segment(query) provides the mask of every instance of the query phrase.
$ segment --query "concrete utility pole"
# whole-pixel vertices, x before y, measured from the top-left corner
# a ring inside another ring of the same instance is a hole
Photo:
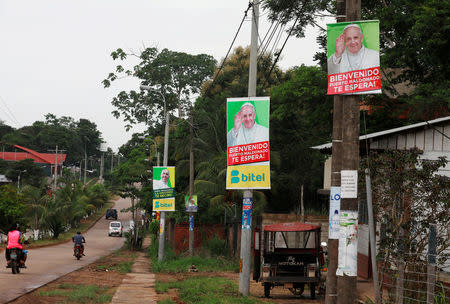
[[[104,162],[104,154],[103,150],[101,156],[100,171],[100,176],[99,178],[101,183],[103,183],[103,178]]]
[[[151,86],[142,85],[139,87],[143,90],[153,91],[159,93],[163,99],[164,105],[165,127],[164,145],[163,166],[167,168],[168,160],[168,155],[169,133],[169,129],[170,115],[167,110],[167,106],[165,96],[159,91],[153,89]],[[161,211],[160,214],[160,235],[159,240],[158,257],[158,261],[162,261],[164,257],[165,233],[165,212]]]
[[[56,191],[57,185],[57,179],[58,163],[58,145],[56,145],[55,150],[55,162],[54,179],[54,191]]]
[[[85,145],[85,156],[84,171],[84,185],[86,185],[87,171],[87,158],[86,143]]]
[[[249,221],[250,229],[242,229],[241,232],[240,273],[239,280],[239,291],[243,296],[249,296],[250,284],[251,251],[252,232],[250,218],[251,220],[251,213],[249,214]],[[256,97],[257,71],[257,61],[258,39],[258,30],[259,8],[259,1],[253,0],[253,6],[251,40],[249,74],[248,97]],[[244,191],[244,202],[249,200],[252,204],[253,196],[253,191],[249,189]]]
[[[191,106],[190,115],[190,159],[189,157],[190,163],[190,167],[189,188],[189,195],[191,198],[194,194],[194,164],[193,141],[193,109]],[[189,227],[189,255],[192,256],[194,255],[194,225],[192,224],[192,228],[190,224]],[[193,212],[189,212],[189,223],[195,223],[194,222],[194,214]]]
[[[59,152],[61,153],[67,150],[58,150],[58,146],[57,144],[55,150],[47,150],[50,152],[55,152],[55,160],[54,169],[53,174],[54,172],[53,185],[53,191],[57,190],[56,189],[57,183],[57,176],[59,160],[58,153]],[[62,165],[62,155],[61,156],[61,167]],[[62,170],[61,172],[61,177],[62,175]]]
[[[164,258],[165,235],[165,214],[166,212],[161,211],[160,214],[160,236],[159,240],[158,257],[158,261],[162,261]],[[165,132],[164,141],[164,145],[163,166],[167,168],[168,160],[168,155],[169,133],[169,122],[170,116],[168,112],[166,114]]]
[[[342,169],[342,157],[343,149],[342,151],[343,121],[342,122],[343,114],[343,101],[344,97],[340,95],[334,95],[333,122],[332,158],[331,171],[331,187],[341,187],[341,177],[340,172]],[[337,304],[337,279],[336,272],[338,264],[338,247],[339,239],[329,239],[327,244],[328,254],[328,268],[326,282],[326,289],[325,304]],[[346,8],[345,0],[337,0],[337,22],[341,22],[345,21],[345,6]]]
[[[360,95],[343,95],[342,136],[342,170],[359,170],[359,144],[360,122]],[[337,303],[342,304],[355,303],[356,299],[357,276],[347,276],[346,274],[337,277],[337,282],[338,296]],[[360,20],[361,14],[361,0],[346,0],[346,21],[356,21]],[[347,211],[358,211],[358,198],[341,198],[341,213]]]

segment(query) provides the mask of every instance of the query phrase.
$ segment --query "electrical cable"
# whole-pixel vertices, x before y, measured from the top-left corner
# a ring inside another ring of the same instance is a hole
[[[258,47],[258,53],[259,51],[263,45],[267,37],[267,36],[269,33],[274,24],[274,22],[272,22],[263,39]]]
[[[277,30],[281,22],[277,21],[274,28],[273,28],[265,45],[262,49],[260,53],[260,54],[264,54],[265,53]]]
[[[275,52],[278,45],[281,39],[282,35],[282,34],[284,31],[284,26],[283,24],[280,28],[279,33],[278,31],[277,37],[274,42],[274,43],[270,52],[270,54],[274,54],[274,52]]]
[[[268,80],[275,66],[278,61],[283,50],[289,38],[299,19],[299,15],[298,15],[293,25],[290,30],[282,47],[277,55],[277,56],[268,74],[267,73],[265,78]]]
[[[0,100],[3,104],[7,111],[6,111],[2,109],[2,110],[11,121],[13,123],[17,125],[17,127],[20,127],[21,125],[7,105],[3,98],[3,97],[0,96]]]
[[[245,10],[244,15],[239,26],[237,31],[229,48],[225,57],[222,62],[220,67],[219,68],[212,81],[211,84],[206,91],[205,94],[209,91],[210,88],[212,88],[225,63],[236,39],[241,29],[242,25],[244,21],[247,16],[248,11],[252,6],[253,4],[250,2],[249,1],[247,9]]]

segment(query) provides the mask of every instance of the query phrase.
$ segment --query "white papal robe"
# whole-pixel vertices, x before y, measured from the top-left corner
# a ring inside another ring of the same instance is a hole
[[[232,146],[248,144],[265,141],[269,141],[269,129],[256,123],[255,123],[253,127],[249,129],[245,128],[242,124],[237,133],[234,130],[234,128],[229,131],[227,135],[227,143],[229,147]]]

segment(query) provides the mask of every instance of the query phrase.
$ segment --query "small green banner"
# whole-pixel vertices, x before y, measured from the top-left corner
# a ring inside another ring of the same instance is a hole
[[[161,189],[153,190],[153,199],[159,199],[166,198],[175,197],[175,192],[174,188],[169,188],[167,189]]]

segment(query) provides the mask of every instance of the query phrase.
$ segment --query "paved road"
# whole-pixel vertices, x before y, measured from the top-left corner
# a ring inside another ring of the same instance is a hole
[[[13,275],[10,269],[5,268],[6,263],[4,257],[0,257],[0,303],[6,303],[30,291],[40,287],[64,275],[87,265],[119,248],[123,245],[124,239],[119,237],[108,237],[108,227],[110,220],[105,220],[103,216],[84,236],[86,237],[85,252],[86,256],[78,261],[73,255],[73,246],[71,242],[53,246],[29,250],[27,265],[28,268],[23,270],[19,275]],[[121,213],[120,209],[128,207],[132,204],[129,199],[119,199],[116,203],[115,207],[119,213],[119,221],[123,222],[125,231],[131,217],[131,213]]]

